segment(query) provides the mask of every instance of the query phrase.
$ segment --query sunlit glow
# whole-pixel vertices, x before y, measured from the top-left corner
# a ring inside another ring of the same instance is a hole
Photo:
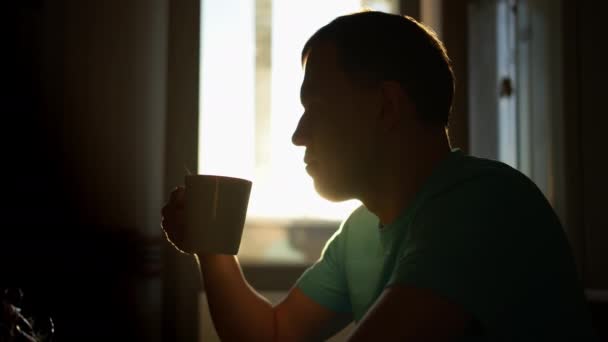
[[[291,136],[303,111],[299,99],[299,89],[303,75],[300,63],[300,52],[307,39],[319,28],[338,16],[360,10],[362,4],[361,0],[310,0],[303,1],[277,0],[272,1],[271,74],[271,132],[256,132],[254,107],[255,61],[254,0],[205,0],[202,5],[201,62],[199,173],[225,175],[252,179],[253,185],[247,217],[284,218],[305,218],[342,219],[360,203],[354,200],[341,203],[332,203],[323,199],[315,192],[311,177],[305,172],[303,160],[304,148],[292,145]],[[271,149],[265,163],[255,165],[255,134],[262,134],[269,137]]]
[[[252,179],[254,164],[254,73],[255,61],[253,0],[203,1],[203,8],[201,20],[204,24],[201,31],[200,92],[199,96],[201,117],[199,123],[199,173],[224,175]]]

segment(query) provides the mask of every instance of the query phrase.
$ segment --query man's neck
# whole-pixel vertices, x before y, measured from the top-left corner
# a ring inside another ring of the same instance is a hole
[[[382,225],[390,224],[411,204],[415,197],[438,164],[447,157],[451,150],[446,135],[445,139],[435,139],[424,145],[424,150],[410,151],[401,151],[394,154],[389,158],[385,158],[376,170],[378,171],[374,178],[373,186],[368,193],[363,196],[362,201],[369,210],[378,216]]]

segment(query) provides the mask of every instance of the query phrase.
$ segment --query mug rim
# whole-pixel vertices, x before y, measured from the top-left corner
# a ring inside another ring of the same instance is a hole
[[[250,183],[252,183],[252,181],[248,179],[244,178],[228,176],[223,175],[209,174],[193,174],[191,175],[187,175],[184,177],[189,178],[207,177],[218,178],[227,180],[240,181],[244,181]]]

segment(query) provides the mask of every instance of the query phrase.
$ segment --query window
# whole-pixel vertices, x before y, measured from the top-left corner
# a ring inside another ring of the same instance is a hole
[[[561,5],[558,1],[500,0],[487,1],[470,1],[468,10],[469,20],[469,116],[470,150],[473,155],[500,160],[516,168],[532,179],[545,195],[564,222],[566,200],[564,190],[562,88]]]
[[[332,203],[321,198],[315,191],[310,178],[305,171],[303,161],[303,148],[291,145],[291,136],[303,111],[299,99],[299,89],[303,74],[300,63],[300,52],[305,42],[314,32],[337,16],[357,11],[364,7],[390,12],[397,12],[397,1],[325,0],[292,1],[284,0],[203,0],[202,5],[201,25],[199,173],[233,176],[252,180],[253,184],[246,223],[239,256],[242,261],[250,263],[269,262],[310,263],[317,259],[326,240],[353,209],[361,204],[357,201]]]

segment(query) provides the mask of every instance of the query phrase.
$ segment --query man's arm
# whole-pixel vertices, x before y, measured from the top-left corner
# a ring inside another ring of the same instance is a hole
[[[210,310],[213,322],[219,336],[224,341],[293,341],[317,339],[324,339],[330,337],[350,322],[350,316],[336,313],[321,306],[309,298],[297,288],[292,288],[288,295],[281,303],[274,307],[248,284],[243,275],[236,257],[228,255],[207,255],[199,257],[200,267],[202,272]]]
[[[296,288],[292,289],[285,300],[275,308],[246,282],[236,256],[214,254],[212,255],[200,255],[197,259],[203,277],[212,319],[221,339],[227,341],[270,341],[287,340],[294,341],[329,336],[351,320],[335,313],[314,302]],[[184,239],[184,187],[178,187],[172,191],[169,202],[163,207],[161,224],[168,240],[180,251],[189,254],[194,252],[182,250],[181,246]]]
[[[276,341],[296,341],[325,340],[331,337],[340,331],[352,321],[352,315],[343,313],[337,313],[322,306],[312,300],[296,287],[291,290],[288,295],[280,304],[275,307],[275,312],[277,320],[277,330]]]
[[[365,316],[349,340],[353,342],[360,341],[451,341],[464,334],[467,327],[472,321],[472,317],[456,304],[452,303],[428,290],[399,285],[395,285],[385,290]]]

